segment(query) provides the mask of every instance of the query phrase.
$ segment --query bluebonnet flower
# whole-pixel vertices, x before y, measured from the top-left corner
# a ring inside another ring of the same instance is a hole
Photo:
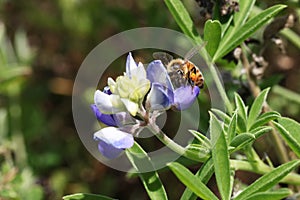
[[[119,129],[115,127],[107,127],[100,130],[94,134],[94,140],[99,141],[98,144],[98,149],[102,154],[104,156],[110,159],[112,159],[118,157],[124,150],[124,149],[132,147],[134,140],[132,135]]]
[[[147,98],[151,109],[155,110],[159,109],[163,109],[168,110],[171,106],[177,110],[184,110],[190,107],[196,99],[200,92],[200,87],[193,87],[190,85],[184,85],[178,88],[174,89],[173,85],[167,71],[165,67],[160,60],[155,60],[148,65],[147,72],[147,78],[151,81],[152,85],[150,92]]]
[[[108,86],[104,88],[104,91],[97,90],[94,95],[94,103],[91,107],[97,119],[101,122],[108,126],[98,131],[94,134],[94,138],[98,143],[98,148],[102,155],[110,159],[118,157],[126,148],[132,147],[134,140],[133,135],[138,133],[150,122],[149,117],[155,118],[161,113],[153,111],[167,110],[171,108],[178,110],[184,110],[191,106],[197,97],[200,91],[199,87],[194,87],[187,85],[174,89],[173,85],[166,69],[160,60],[155,60],[149,64],[146,71],[141,63],[136,64],[130,52],[126,64],[126,73],[122,76],[117,77],[116,82],[112,78],[108,78]],[[143,104],[146,98],[145,104],[146,110]]]

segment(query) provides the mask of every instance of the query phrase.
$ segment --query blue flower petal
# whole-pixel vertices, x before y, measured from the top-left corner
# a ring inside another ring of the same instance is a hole
[[[124,150],[125,149],[119,149],[114,147],[113,145],[105,143],[106,142],[100,141],[99,141],[98,145],[98,149],[102,155],[109,159],[113,159],[118,157]]]
[[[114,118],[114,115],[108,114],[104,114],[100,112],[96,105],[97,104],[93,104],[92,103],[91,108],[95,115],[98,121],[100,121],[105,124],[109,126],[117,126],[117,123]]]
[[[149,103],[151,111],[152,110],[166,110],[170,108],[173,103],[174,96],[173,91],[169,89],[163,85],[159,83],[152,83],[152,86],[147,98],[147,103]]]
[[[178,110],[184,110],[188,108],[193,104],[200,92],[200,88],[196,86],[192,87],[193,86],[183,86],[179,88],[177,88],[174,92],[174,104],[173,106]]]
[[[146,71],[147,73],[147,79],[148,79],[153,83],[157,82],[160,83],[166,87],[170,90],[173,90],[173,87],[169,76],[167,71],[165,67],[160,60],[153,60],[148,66]]]
[[[124,149],[132,147],[134,142],[134,139],[132,135],[126,132],[122,131],[117,128],[113,127],[106,127],[94,133],[94,140],[99,141],[98,146],[99,151],[106,157],[110,159],[115,158],[120,155]]]
[[[113,117],[118,127],[123,127],[130,124],[134,124],[136,123],[136,119],[135,119],[127,112],[120,112],[115,114],[114,113]]]

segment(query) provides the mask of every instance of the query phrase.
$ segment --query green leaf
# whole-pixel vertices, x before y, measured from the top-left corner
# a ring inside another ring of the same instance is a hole
[[[280,115],[278,112],[274,111],[270,111],[270,112],[263,113],[263,114],[259,116],[252,126],[251,126],[249,130],[250,130],[251,133],[251,129],[252,130],[260,126],[264,125],[270,121],[273,120],[277,119],[281,116]]]
[[[257,118],[260,114],[262,110],[263,105],[266,100],[268,93],[270,89],[271,88],[266,88],[268,89],[264,89],[255,99],[251,107],[248,118],[247,123],[247,127],[249,128],[253,125]]]
[[[255,0],[250,0],[246,1],[240,1],[239,4],[239,12],[235,12],[233,15],[232,23],[231,26],[229,26],[227,31],[222,40],[226,41],[243,25],[247,19],[255,3]],[[224,29],[223,32],[224,34],[224,31],[227,29]]]
[[[64,200],[116,200],[112,198],[106,196],[93,194],[81,193],[78,193],[69,195],[63,197]]]
[[[288,145],[299,158],[300,158],[300,147],[299,136],[296,135],[299,134],[299,130],[296,132],[294,132],[293,129],[295,128],[290,128],[289,124],[292,121],[287,122],[286,120],[283,122],[284,126],[278,123],[274,122],[273,122],[279,132],[284,140],[285,140]],[[284,127],[287,126],[288,128],[288,130]],[[291,135],[291,132],[289,130],[293,131],[293,132]],[[298,126],[296,129],[299,128]],[[282,124],[282,121],[281,122]]]
[[[221,36],[221,26],[220,22],[216,20],[212,21],[213,20],[207,20],[204,27],[204,41],[207,41],[206,49],[210,56],[213,57],[214,54],[217,50],[220,42]]]
[[[256,0],[250,0],[246,1],[240,1],[239,4],[239,12],[235,12],[233,22],[236,29],[245,23],[251,12]]]
[[[250,133],[242,133],[233,138],[232,142],[230,144],[231,147],[235,147],[234,151],[236,151],[244,147],[248,144],[252,142],[256,139],[254,135]]]
[[[275,185],[283,178],[287,175],[296,167],[300,164],[300,160],[293,160],[278,167],[274,169],[270,172],[264,175],[258,179],[239,194],[234,200],[243,200],[250,196],[259,192],[263,192],[271,188]]]
[[[247,108],[244,103],[242,99],[237,92],[236,94],[235,92],[235,101],[236,109],[238,110],[238,114],[246,121],[247,117]]]
[[[210,140],[203,134],[197,131],[193,130],[189,130],[189,131],[200,143],[202,145],[208,148],[211,148]]]
[[[199,43],[201,43],[203,42],[197,31],[189,14],[180,0],[166,0],[164,1],[175,20],[181,29],[186,35],[190,37],[195,41]]]
[[[210,154],[210,148],[207,147],[200,144],[189,144],[186,148],[190,151],[194,151],[198,154],[206,157],[207,156]]]
[[[214,56],[213,61],[217,61],[216,60],[221,58],[232,50],[237,46],[241,44],[242,42],[248,38],[255,32],[264,25],[273,17],[277,15],[280,11],[286,7],[286,5],[275,5],[263,11],[254,17],[252,18],[243,25],[237,27],[238,29],[229,35],[226,39],[222,40],[217,51]]]
[[[286,38],[299,49],[300,49],[300,38],[298,34],[294,31],[290,29],[286,28],[284,29],[279,33],[284,36],[286,37],[284,38]]]
[[[300,104],[300,94],[296,92],[286,88],[278,85],[277,86],[276,82],[272,88],[272,94],[275,94],[287,100],[295,103]],[[278,78],[282,79],[282,77],[278,76]],[[274,79],[274,78],[275,77],[271,78]],[[299,41],[300,43],[300,38]],[[278,82],[280,81],[279,79]]]
[[[297,142],[298,143],[300,144],[300,123],[292,119],[285,117],[283,117],[278,119],[279,124],[281,124],[292,136]]]
[[[230,123],[228,129],[228,142],[230,143],[232,140],[236,135],[237,118],[237,110],[233,115]]]
[[[186,147],[186,151],[188,151],[190,153],[196,154],[198,157],[205,158],[205,157],[209,158],[211,153],[210,148],[207,147],[200,144],[190,144]]]
[[[195,176],[201,181],[203,182],[201,183],[207,184],[214,172],[214,168],[212,159],[210,158],[204,163],[203,163],[201,167],[197,172]],[[181,198],[181,200],[196,200],[197,198],[197,197],[194,192],[187,187],[184,192]]]
[[[202,183],[200,179],[192,174],[189,170],[179,163],[173,162],[174,163],[169,163],[168,166],[182,183],[185,185],[198,196],[201,198],[211,200],[218,200],[218,199],[207,186],[203,183]]]
[[[219,118],[223,120],[225,124],[229,124],[231,121],[231,117],[227,115],[227,114],[220,110],[212,108],[213,109],[211,109],[213,113],[217,115]]]
[[[223,200],[230,199],[231,191],[230,179],[231,181],[230,174],[230,165],[228,147],[226,140],[226,138],[222,127],[218,120],[214,114],[210,113],[210,133],[212,149],[212,158],[213,158],[215,174],[218,187],[221,196]]]
[[[157,173],[154,168],[150,159],[145,151],[135,142],[133,146],[129,149],[126,150],[126,154],[128,158],[136,170],[137,172],[146,170],[149,172],[143,173],[139,173],[139,176],[151,200],[152,199],[168,199],[167,196],[166,192],[162,183]]]
[[[0,82],[6,81],[11,79],[20,77],[21,76],[27,75],[31,73],[31,71],[30,67],[26,66],[13,65],[9,65],[9,66],[4,67],[1,69],[0,70]]]
[[[273,128],[269,126],[261,126],[256,128],[252,130],[251,129],[251,133],[255,136],[256,139],[263,135],[264,134],[271,131]]]
[[[246,132],[247,127],[246,129],[247,112],[248,109],[245,105],[242,99],[239,95],[240,94],[235,93],[235,103],[238,115],[237,118],[237,124],[240,131],[241,132]]]
[[[281,188],[281,189],[275,191],[261,192],[255,194],[250,196],[244,200],[280,200],[285,198],[292,194],[292,191],[289,189],[285,188]]]

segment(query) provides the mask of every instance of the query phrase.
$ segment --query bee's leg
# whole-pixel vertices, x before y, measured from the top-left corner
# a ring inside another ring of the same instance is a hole
[[[176,71],[178,72],[177,73],[180,75],[184,76],[184,74],[182,70],[180,69]]]
[[[195,86],[194,82],[190,79],[188,79],[188,83],[192,86],[191,90],[191,94],[193,94],[193,90]]]
[[[194,83],[191,79],[188,79],[188,82],[193,88],[195,84]]]

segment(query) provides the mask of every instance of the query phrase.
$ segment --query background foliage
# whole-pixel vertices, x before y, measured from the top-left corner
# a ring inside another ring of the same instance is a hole
[[[72,85],[77,71],[86,55],[99,43],[112,35],[128,29],[144,26],[154,26],[170,28],[181,31],[168,9],[169,5],[162,2],[153,0],[141,1],[127,0],[123,1],[93,0],[88,1],[72,0],[39,1],[35,0],[24,1],[1,0],[0,5],[1,13],[0,28],[0,161],[0,197],[4,199],[60,199],[63,195],[81,192],[103,194],[114,198],[129,199],[147,199],[147,194],[141,182],[137,178],[129,179],[123,173],[115,171],[106,167],[90,156],[81,143],[74,128],[71,107],[71,99]],[[260,83],[261,88],[275,85],[269,93],[268,102],[273,110],[277,111],[283,116],[288,116],[300,122],[300,82],[299,37],[300,27],[297,21],[293,27],[280,33],[286,46],[286,54],[282,53],[276,46],[271,44],[265,47],[263,56],[269,64]],[[223,73],[223,79],[230,98],[234,100],[234,91],[238,91],[246,103],[253,102],[253,97],[251,91],[247,85],[243,85],[239,80],[242,67],[233,68],[232,63],[223,61],[219,63],[220,69]],[[161,172],[160,177],[165,186],[169,199],[178,199],[185,188],[171,172]],[[205,33],[204,25],[206,20],[200,14],[200,9],[195,1],[183,1],[199,33]],[[300,9],[296,1],[276,1],[276,4],[283,3],[288,5],[287,13],[293,13],[299,17]],[[266,0],[256,2],[253,12],[258,13],[274,4],[275,2]],[[215,60],[229,52],[229,47],[223,43],[227,49],[222,48],[217,50],[210,46],[209,54],[215,55]],[[123,65],[124,59],[115,62],[108,73],[112,76],[120,74],[123,70],[118,67]],[[277,156],[272,153],[272,146],[266,146],[259,153],[266,152],[275,164],[281,163]],[[200,101],[204,111],[209,109],[208,94],[202,93]],[[204,112],[201,116],[206,116],[207,120],[203,120],[201,127],[207,128],[209,120],[208,112]],[[216,192],[216,182],[212,179],[208,184],[209,188]],[[261,41],[264,26],[253,36]],[[175,164],[170,167],[174,172],[181,167]],[[200,166],[193,166],[190,170],[194,171]],[[241,174],[241,179],[250,176]],[[140,58],[147,57],[141,54]],[[250,16],[257,13],[249,13]],[[247,26],[244,31],[248,30]]]

